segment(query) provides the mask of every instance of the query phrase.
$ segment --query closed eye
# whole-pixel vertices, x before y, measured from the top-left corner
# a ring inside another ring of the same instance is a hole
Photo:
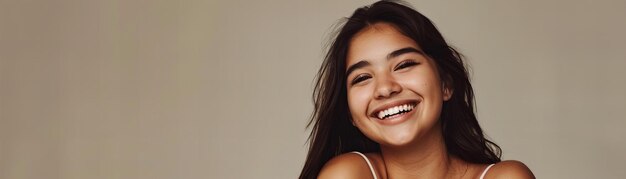
[[[401,62],[394,68],[394,72],[395,71],[406,68],[413,66],[420,64],[419,63],[412,60],[406,60]]]
[[[354,85],[366,80],[372,77],[367,74],[359,74],[358,76],[354,78],[351,82],[351,85]]]

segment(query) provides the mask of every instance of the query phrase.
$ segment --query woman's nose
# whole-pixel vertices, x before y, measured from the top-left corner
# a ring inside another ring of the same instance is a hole
[[[379,77],[375,80],[376,82],[376,87],[374,97],[377,99],[382,99],[391,97],[396,94],[401,92],[402,88],[393,77],[388,75],[383,75],[385,76],[377,76]]]

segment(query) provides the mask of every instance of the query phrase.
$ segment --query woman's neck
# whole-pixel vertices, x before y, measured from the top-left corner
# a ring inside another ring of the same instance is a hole
[[[413,178],[449,178],[451,173],[453,174],[459,164],[458,160],[448,155],[440,128],[437,126],[431,131],[422,136],[412,144],[401,147],[395,147],[381,146],[381,154],[385,164],[386,172],[387,176],[394,179]]]

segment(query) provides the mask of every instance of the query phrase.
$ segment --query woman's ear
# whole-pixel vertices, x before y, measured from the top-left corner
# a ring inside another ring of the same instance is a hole
[[[450,86],[450,82],[446,81],[442,82],[442,91],[443,101],[448,101],[452,97],[454,89],[453,88],[451,84]]]

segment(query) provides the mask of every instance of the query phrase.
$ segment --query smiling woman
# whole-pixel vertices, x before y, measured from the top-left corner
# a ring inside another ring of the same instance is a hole
[[[315,111],[310,123],[312,129],[309,152],[300,178],[489,178],[534,178],[533,174],[523,163],[516,161],[501,161],[499,146],[485,138],[474,113],[473,90],[461,55],[449,46],[430,20],[418,12],[398,2],[382,1],[356,10],[339,31],[333,42],[319,71],[314,93]]]

